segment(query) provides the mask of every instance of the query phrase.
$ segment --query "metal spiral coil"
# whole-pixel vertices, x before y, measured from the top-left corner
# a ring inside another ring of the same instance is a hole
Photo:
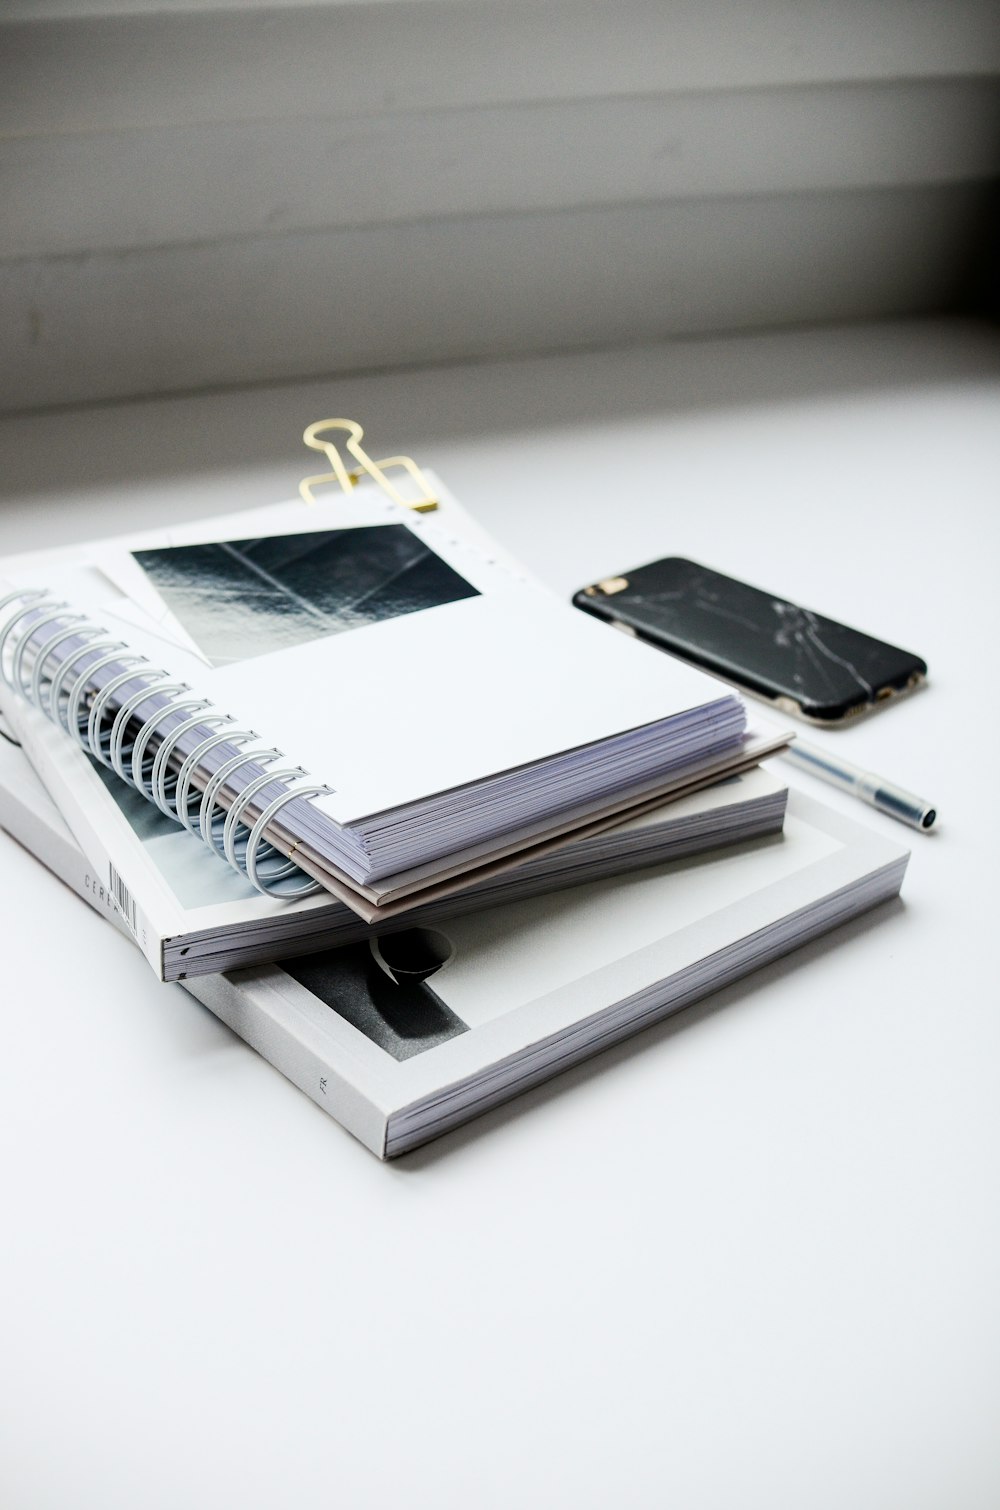
[[[284,807],[294,799],[308,800],[330,789],[310,782],[302,767],[273,767],[282,757],[280,750],[260,747],[259,735],[237,727],[234,720],[158,667],[44,589],[31,588],[0,595],[0,675],[7,686],[72,736],[86,753],[127,781],[165,816],[197,835],[260,893],[285,900],[310,895],[322,889],[296,862],[278,850],[266,833]],[[186,754],[181,747],[188,739],[195,742]]]

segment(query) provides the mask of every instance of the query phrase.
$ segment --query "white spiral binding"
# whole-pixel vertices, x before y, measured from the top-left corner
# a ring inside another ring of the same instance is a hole
[[[60,617],[59,621],[62,627],[49,639],[44,642],[38,649],[29,687],[24,687],[23,683],[16,689],[37,706],[42,707],[48,716],[52,717],[51,712],[42,706],[42,676],[51,654],[56,650],[61,643],[68,641],[78,634],[86,634],[88,627],[83,615],[72,615],[68,617]]]
[[[127,758],[131,758],[131,746],[126,750],[125,737],[133,717],[140,706],[158,695],[168,696],[178,685],[167,680],[167,672],[149,672],[149,682],[119,704],[111,728],[108,740],[108,756],[110,766],[122,780],[131,781],[131,774],[125,767]]]
[[[135,680],[135,666],[142,658],[131,655],[126,658],[129,663],[128,669],[112,677],[91,700],[86,729],[86,741],[93,756],[104,764],[110,765],[110,755],[106,754],[101,733],[104,718],[114,693],[123,686]],[[110,733],[107,747],[110,749]]]
[[[0,614],[11,609],[0,631],[0,674],[5,684],[65,730],[92,756],[132,785],[165,816],[196,834],[262,894],[287,900],[320,891],[320,885],[266,836],[283,808],[294,800],[308,801],[330,789],[310,782],[302,767],[272,768],[283,757],[278,749],[259,748],[259,735],[237,727],[231,716],[217,712],[209,700],[192,695],[188,684],[169,680],[169,674],[42,589],[27,589],[0,596]],[[182,759],[179,744],[203,731],[204,735]],[[193,779],[199,770],[206,778],[200,790]],[[212,768],[202,764],[210,754],[219,762]]]
[[[201,761],[212,749],[226,745],[245,743],[256,735],[233,729],[234,720],[228,716],[216,714],[205,718],[201,726],[208,728],[220,723],[231,726],[227,731],[208,736],[194,748],[180,766],[174,800],[175,814],[179,822],[193,833],[198,832],[199,804],[195,803],[193,813],[190,793],[194,773]]]
[[[173,789],[176,794],[176,773],[171,771],[169,761],[178,741],[188,733],[202,726],[204,711],[212,706],[209,701],[202,699],[187,699],[183,702],[196,711],[162,739],[153,763],[150,780],[153,800],[167,818],[177,819],[176,807],[168,787],[173,781]],[[174,713],[181,711],[181,703],[174,703]]]

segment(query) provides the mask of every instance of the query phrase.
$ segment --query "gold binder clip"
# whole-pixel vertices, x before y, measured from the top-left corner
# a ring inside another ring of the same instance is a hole
[[[419,512],[435,511],[439,503],[426,478],[412,458],[405,456],[396,456],[376,461],[369,456],[360,444],[364,431],[357,422],[344,419],[328,419],[308,425],[303,436],[305,445],[326,455],[332,469],[329,473],[307,477],[300,484],[300,494],[309,505],[317,502],[312,489],[320,484],[337,482],[344,491],[350,493],[362,476],[370,476],[394,502]],[[389,468],[402,468],[416,484],[420,492],[416,498],[404,496],[386,475]],[[322,437],[330,429],[346,432],[345,448],[359,465],[349,471],[334,441]]]

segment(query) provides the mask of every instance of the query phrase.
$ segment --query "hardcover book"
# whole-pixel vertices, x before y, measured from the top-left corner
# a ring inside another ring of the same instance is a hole
[[[381,1159],[402,1154],[898,894],[909,852],[808,798],[792,793],[783,833],[563,891],[273,964],[186,980],[184,986]],[[114,911],[102,882],[92,871],[21,751],[0,742],[0,820],[16,838],[107,916]]]

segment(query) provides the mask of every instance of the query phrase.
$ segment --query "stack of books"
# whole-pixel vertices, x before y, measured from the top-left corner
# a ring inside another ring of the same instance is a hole
[[[474,524],[439,482],[404,458],[377,464],[361,449],[359,427],[339,421],[311,428],[306,437],[327,455],[341,492],[309,509],[301,502],[0,562],[0,706],[10,738],[0,744],[0,824],[136,941],[160,979],[178,981],[382,1158],[401,1154],[898,892],[907,852],[789,792],[757,763],[786,742],[750,732],[742,702],[713,680],[558,603]],[[330,434],[346,433],[351,474]]]

